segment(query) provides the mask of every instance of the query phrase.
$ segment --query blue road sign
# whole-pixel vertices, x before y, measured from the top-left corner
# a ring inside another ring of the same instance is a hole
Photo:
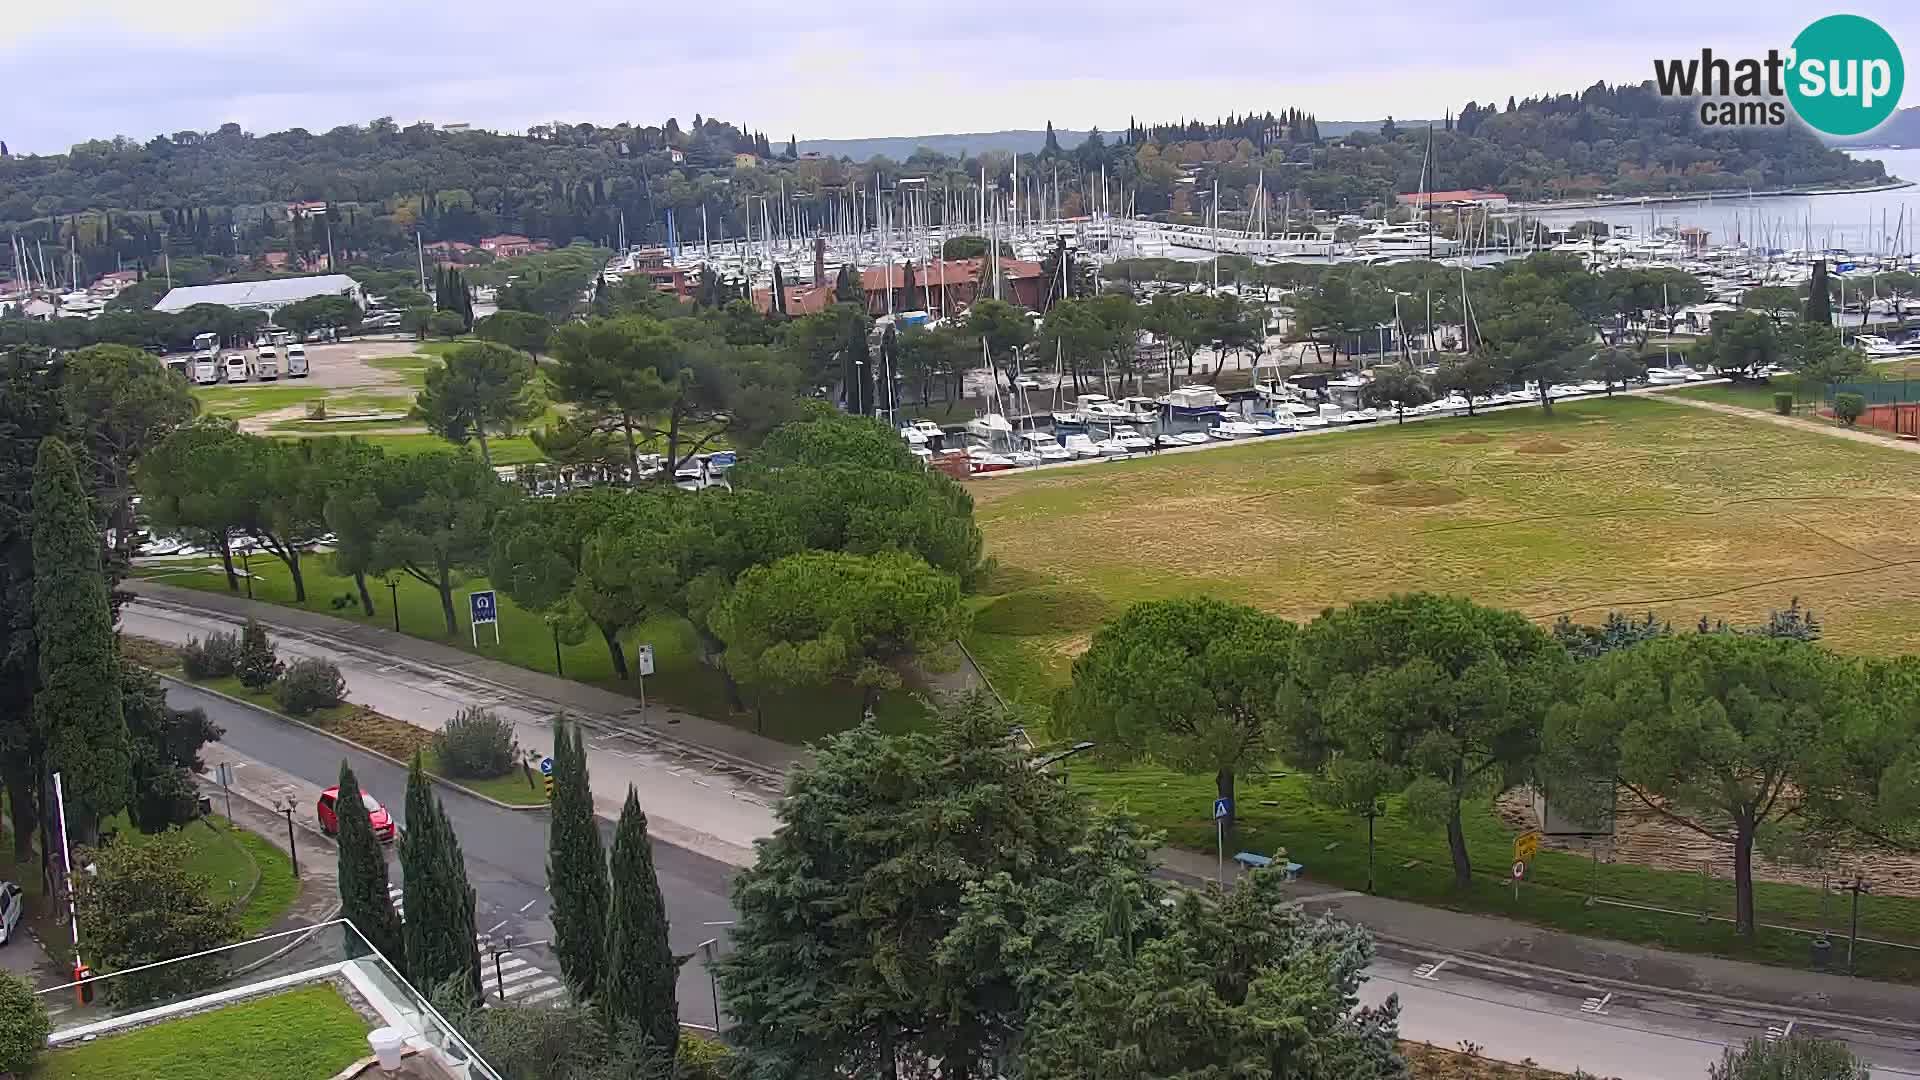
[[[471,622],[476,625],[497,622],[496,593],[490,590],[470,593]]]
[[[540,771],[543,775],[551,775],[553,771],[553,759],[549,756],[543,758],[539,765]]]
[[[1215,799],[1213,809],[1213,817],[1216,819],[1222,819],[1230,815],[1231,811],[1231,800],[1223,797]]]

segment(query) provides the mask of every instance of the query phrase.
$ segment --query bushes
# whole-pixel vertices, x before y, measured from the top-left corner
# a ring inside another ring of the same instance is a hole
[[[316,658],[301,658],[288,665],[273,690],[275,700],[283,711],[296,717],[308,715],[318,710],[337,706],[345,700],[346,686],[338,668],[332,661]]]
[[[10,972],[0,970],[0,1074],[10,1073],[26,1075],[45,1046],[51,1028],[44,1004],[27,983]]]
[[[180,657],[184,673],[191,679],[198,680],[226,677],[234,674],[239,664],[241,649],[239,638],[233,633],[212,633],[204,639],[192,638],[180,650]]]
[[[1865,410],[1865,400],[1863,395],[1855,393],[1841,393],[1834,396],[1833,407],[1835,417],[1848,427],[1853,426]]]
[[[1794,402],[1794,395],[1790,392],[1775,392],[1772,397],[1774,410],[1780,415],[1787,416],[1792,414]]]
[[[513,768],[520,754],[511,722],[496,715],[492,710],[476,705],[461,710],[433,739],[433,749],[441,770],[456,778],[487,779],[505,775]]]
[[[244,686],[251,690],[259,691],[271,686],[284,670],[263,627],[250,619],[243,627],[234,671]]]

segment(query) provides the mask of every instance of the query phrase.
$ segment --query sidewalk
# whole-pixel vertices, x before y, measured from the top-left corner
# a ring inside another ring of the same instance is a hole
[[[1311,912],[1329,914],[1367,926],[1381,941],[1420,951],[1429,959],[1444,957],[1480,962],[1490,968],[1523,977],[1672,991],[1738,1003],[1774,1005],[1790,1013],[1830,1013],[1879,1019],[1920,1027],[1920,987],[1655,949],[1529,926],[1525,924],[1384,898],[1301,880],[1288,891]],[[1165,848],[1158,855],[1166,875],[1189,885],[1215,881],[1217,862],[1212,854]],[[1226,863],[1229,881],[1250,871],[1236,863]]]
[[[320,789],[238,754],[216,741],[201,750],[209,771],[196,777],[202,794],[212,799],[214,811],[264,838],[279,850],[296,856],[301,890],[287,913],[259,933],[265,935],[327,922],[339,912],[337,881],[338,868],[334,842],[319,832],[308,819]],[[306,814],[294,814],[296,852],[289,844],[286,818],[271,807],[289,796]],[[231,800],[216,779],[219,763],[234,764]]]

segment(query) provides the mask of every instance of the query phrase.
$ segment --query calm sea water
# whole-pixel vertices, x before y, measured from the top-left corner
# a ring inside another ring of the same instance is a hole
[[[1747,242],[1788,249],[1840,247],[1859,253],[1911,253],[1920,248],[1920,149],[1851,152],[1853,157],[1883,161],[1890,175],[1917,182],[1915,187],[1858,194],[1758,198],[1734,197],[1675,204],[1636,205],[1543,212],[1536,216],[1552,225],[1587,220],[1601,220],[1613,225],[1629,225],[1643,235],[1654,226],[1693,226],[1709,230],[1712,244]]]

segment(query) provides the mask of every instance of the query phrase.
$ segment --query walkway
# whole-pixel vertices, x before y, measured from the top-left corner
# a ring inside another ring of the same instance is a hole
[[[1799,431],[1856,441],[1885,449],[1891,449],[1920,454],[1920,441],[1877,435],[1859,429],[1816,423],[1775,413],[1716,402],[1707,401],[1683,395],[1653,393],[1648,395],[1656,399],[1750,420],[1758,420]]]

